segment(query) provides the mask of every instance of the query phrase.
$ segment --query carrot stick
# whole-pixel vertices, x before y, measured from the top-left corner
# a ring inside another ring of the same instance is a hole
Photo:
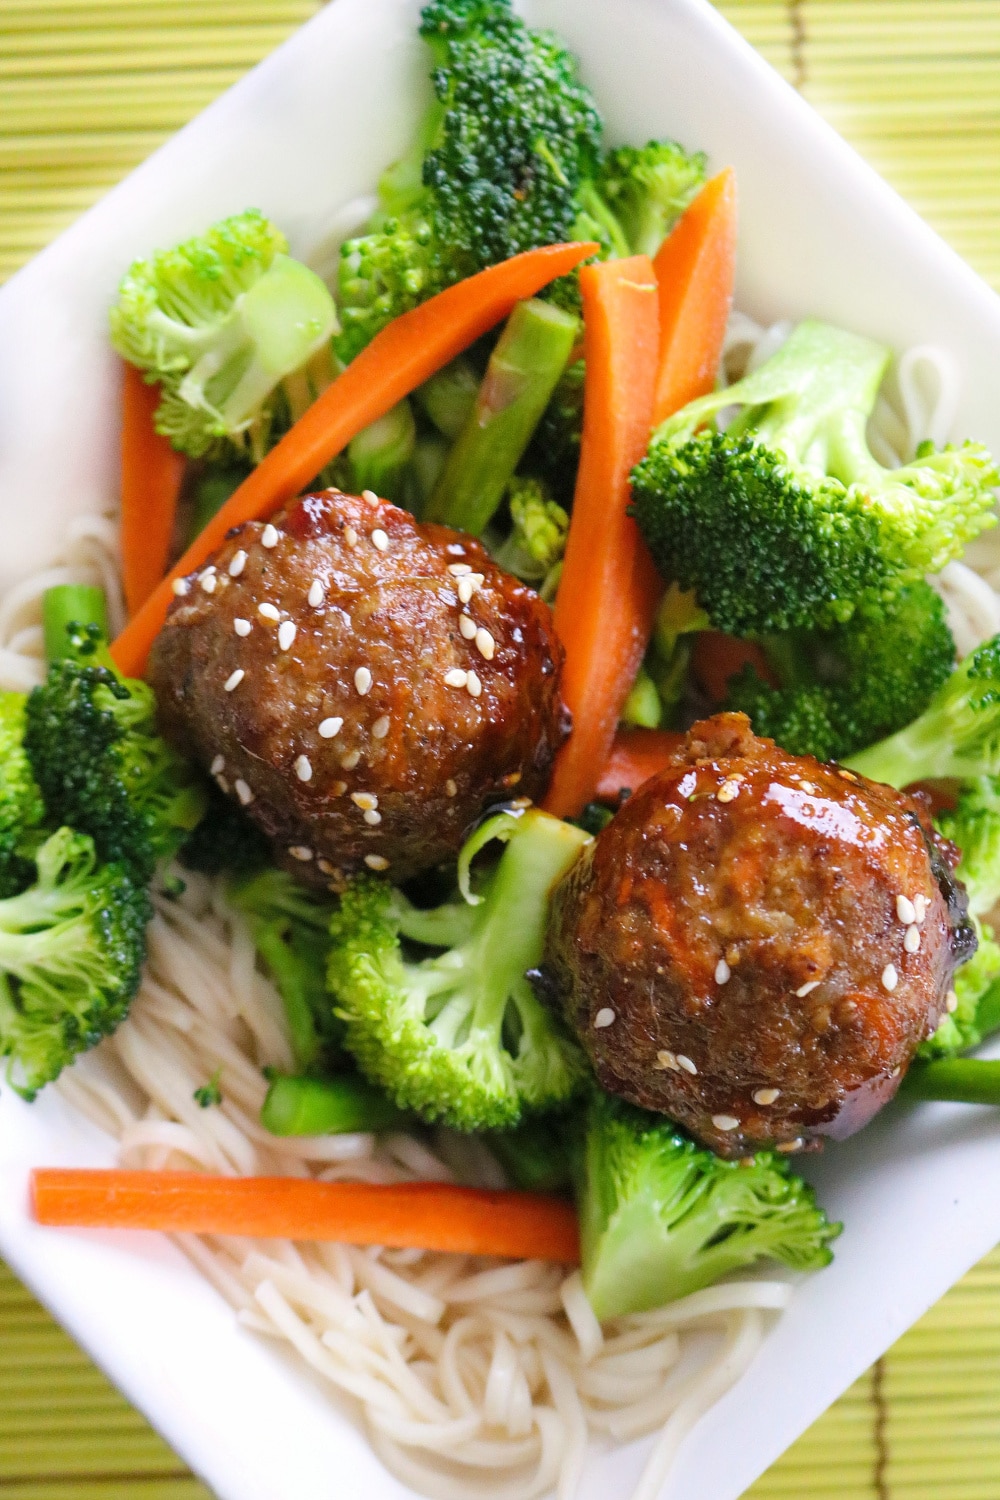
[[[615,804],[623,788],[633,793],[647,780],[665,768],[684,739],[683,735],[672,731],[642,728],[631,728],[618,731],[614,739],[610,756],[599,778],[596,789],[597,800]]]
[[[511,312],[515,304],[534,295],[546,284],[569,271],[599,248],[592,242],[546,246],[523,253],[464,280],[398,318],[384,328],[321,395],[224,504],[113,645],[111,654],[124,675],[141,675],[152,644],[165,619],[172,596],[172,582],[196,569],[220,544],[231,527],[266,518],[303,489],[356,436]]]
[[[729,167],[708,182],[682,216],[658,252],[654,264],[659,287],[660,311],[660,362],[654,406],[654,426],[659,424],[692,400],[713,390],[732,302],[735,273],[737,206],[735,175]]]
[[[391,1185],[313,1181],[295,1178],[234,1178],[187,1172],[39,1169],[31,1173],[31,1205],[36,1222],[50,1226],[155,1230],[303,1240],[329,1240],[361,1245],[375,1244],[521,1259],[547,1259],[570,1264],[580,1260],[576,1210],[563,1199],[530,1193],[489,1191],[432,1182]]]
[[[138,368],[124,364],[121,433],[121,537],[123,584],[128,611],[134,616],[166,574],[176,516],[177,504],[185,466],[184,456],[174,450],[167,439],[156,432],[152,421],[160,399],[159,386],[146,384]]]
[[[567,652],[561,692],[573,715],[574,731],[559,753],[544,807],[559,816],[575,815],[591,799],[602,766],[607,760],[619,715],[640,664],[651,632],[662,586],[634,521],[627,513],[630,471],[646,451],[650,433],[659,348],[658,298],[653,266],[648,257],[640,256],[584,267],[579,274],[584,311],[586,375],[581,458],[563,569],[555,606],[555,628]]]

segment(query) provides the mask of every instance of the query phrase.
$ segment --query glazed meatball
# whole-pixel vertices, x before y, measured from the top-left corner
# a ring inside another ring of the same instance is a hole
[[[891,1097],[918,1044],[935,1028],[947,1006],[953,969],[975,949],[963,890],[950,876],[958,852],[935,835],[922,806],[911,797],[809,757],[794,756],[753,735],[744,714],[723,714],[693,726],[668,769],[650,779],[628,800],[557,888],[541,985],[561,1004],[605,1088],[651,1110],[666,1113],[721,1156],[738,1156],[766,1146],[795,1151],[823,1136],[843,1137],[858,1129]]]
[[[237,527],[203,571],[187,580],[153,649],[149,670],[165,734],[197,759],[273,840],[278,861],[310,880],[337,885],[366,866],[400,881],[456,855],[471,824],[494,802],[541,795],[569,723],[558,692],[562,655],[547,606],[535,593],[496,567],[476,540],[441,526],[418,524],[410,515],[367,492],[360,498],[329,490],[299,499],[274,524]]]

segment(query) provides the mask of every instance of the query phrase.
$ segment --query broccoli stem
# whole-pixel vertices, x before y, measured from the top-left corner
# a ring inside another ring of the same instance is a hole
[[[381,1092],[359,1077],[348,1075],[325,1079],[279,1075],[272,1079],[261,1113],[261,1122],[272,1134],[280,1136],[315,1135],[381,1131],[406,1127],[410,1119]]]
[[[46,659],[49,664],[66,659],[75,659],[78,654],[71,636],[71,627],[97,626],[103,641],[108,639],[109,631],[105,593],[98,586],[67,584],[54,586],[46,591],[43,597],[42,618]]]
[[[282,1000],[296,1065],[305,1069],[316,1064],[321,1050],[321,1043],[309,997],[317,981],[306,958],[286,940],[281,925],[275,922],[251,920],[250,925],[255,946],[272,974]]]
[[[661,722],[662,706],[656,684],[645,668],[641,666],[623,708],[621,718],[625,724],[649,728],[658,728]]]
[[[428,506],[428,518],[480,535],[496,510],[573,350],[580,327],[577,318],[552,304],[534,298],[516,305],[494,350],[474,406],[456,440]]]
[[[901,1097],[929,1101],[947,1101],[1000,1106],[1000,1060],[964,1058],[941,1059],[925,1062],[915,1062],[907,1072],[900,1090]]]
[[[460,357],[446,366],[421,386],[415,394],[419,405],[443,436],[453,441],[457,438],[470,416],[475,404],[480,382],[473,366],[466,358]]]
[[[382,417],[361,431],[349,444],[348,453],[353,482],[358,491],[369,489],[381,497],[395,501],[399,498],[405,470],[413,457],[416,440],[416,429],[413,414],[408,400],[404,399]]]

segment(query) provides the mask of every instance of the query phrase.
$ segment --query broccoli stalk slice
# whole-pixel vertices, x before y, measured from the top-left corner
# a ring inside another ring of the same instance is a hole
[[[358,492],[368,489],[382,497],[400,504],[403,498],[403,487],[416,445],[416,426],[409,400],[404,399],[383,416],[357,434],[347,447],[353,489]]]
[[[271,1080],[261,1114],[261,1122],[268,1131],[279,1136],[319,1135],[404,1129],[412,1121],[379,1090],[354,1075],[322,1078],[276,1075]]]
[[[948,1101],[973,1104],[1000,1105],[1000,1060],[961,1058],[943,1058],[939,1060],[914,1062],[905,1075],[900,1090],[900,1098],[929,1101]]]
[[[470,416],[476,401],[480,382],[475,370],[467,358],[460,356],[434,375],[415,391],[415,398],[422,409],[444,437],[452,441],[457,438]]]
[[[1000,776],[1000,634],[968,655],[938,690],[922,714],[903,729],[846,759],[846,766],[872,779],[900,787],[926,779],[954,777],[965,781],[983,775]]]
[[[542,956],[550,888],[575,861],[588,839],[580,830],[534,809],[517,816],[505,813],[492,821],[487,832],[509,842],[497,868],[464,912],[453,903],[433,914],[418,912],[386,882],[365,876],[352,882],[332,920],[328,978],[337,1013],[346,1024],[345,1043],[368,1078],[388,1093],[399,1107],[464,1130],[513,1126],[526,1110],[555,1106],[570,1098],[582,1078],[582,1056],[540,1004],[526,975]],[[407,957],[401,946],[402,937],[450,943],[445,952],[421,959]]]
[[[883,469],[868,450],[865,430],[889,356],[884,347],[826,324],[805,321],[770,360],[735,385],[695,400],[661,425],[633,476],[633,511],[661,571],[684,588],[693,588],[715,627],[738,636],[844,624],[859,607],[875,613],[889,604],[903,587],[940,568],[981,531],[994,524],[992,487],[999,476],[991,456],[979,443],[919,456],[898,470]],[[714,418],[732,406],[739,409],[723,433],[714,429]]]
[[[669,1120],[633,1108],[607,1094],[595,1092],[590,1104],[578,1191],[583,1282],[595,1314],[603,1320],[654,1308],[714,1282],[726,1274],[767,1257],[804,1271],[820,1268],[832,1259],[829,1243],[840,1231],[816,1204],[813,1190],[790,1171],[786,1159],[767,1151],[741,1161],[725,1161],[681,1135]]]
[[[480,535],[492,518],[568,361],[579,332],[579,320],[550,303],[532,299],[519,303],[512,312],[491,357],[474,406],[452,448],[428,505],[428,518]]]
[[[71,584],[52,586],[43,595],[42,620],[46,662],[51,663],[65,658],[79,658],[81,632],[103,642],[109,639],[107,604],[103,589],[97,586]]]

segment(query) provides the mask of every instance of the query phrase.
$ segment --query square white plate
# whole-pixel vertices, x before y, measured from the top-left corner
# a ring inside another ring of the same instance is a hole
[[[380,169],[402,149],[427,92],[425,59],[416,37],[417,0],[338,0],[173,140],[0,291],[0,588],[55,551],[70,514],[106,507],[115,490],[116,371],[104,334],[106,309],[129,259],[253,203],[281,223],[299,254],[314,247],[343,203],[369,191]],[[814,314],[843,323],[897,347],[934,340],[953,350],[965,375],[957,433],[1000,446],[1000,302],[701,0],[529,0],[529,19],[558,29],[578,53],[616,140],[671,134],[737,169],[742,207],[738,304],[760,320]],[[5,1089],[0,1100],[0,1251],[222,1500],[324,1500],[347,1491],[354,1500],[386,1500],[406,1494],[378,1465],[360,1434],[295,1363],[237,1326],[226,1306],[164,1239],[39,1231],[26,1217],[26,1178],[31,1165],[111,1164],[112,1144],[51,1095],[29,1108]],[[939,1106],[908,1114],[897,1109],[810,1167],[829,1212],[847,1223],[833,1267],[805,1283],[750,1372],[689,1438],[665,1495],[693,1500],[732,1500],[879,1354],[1000,1237],[1000,1123],[992,1112]],[[587,1496],[625,1495],[645,1450],[636,1445],[589,1466]]]

